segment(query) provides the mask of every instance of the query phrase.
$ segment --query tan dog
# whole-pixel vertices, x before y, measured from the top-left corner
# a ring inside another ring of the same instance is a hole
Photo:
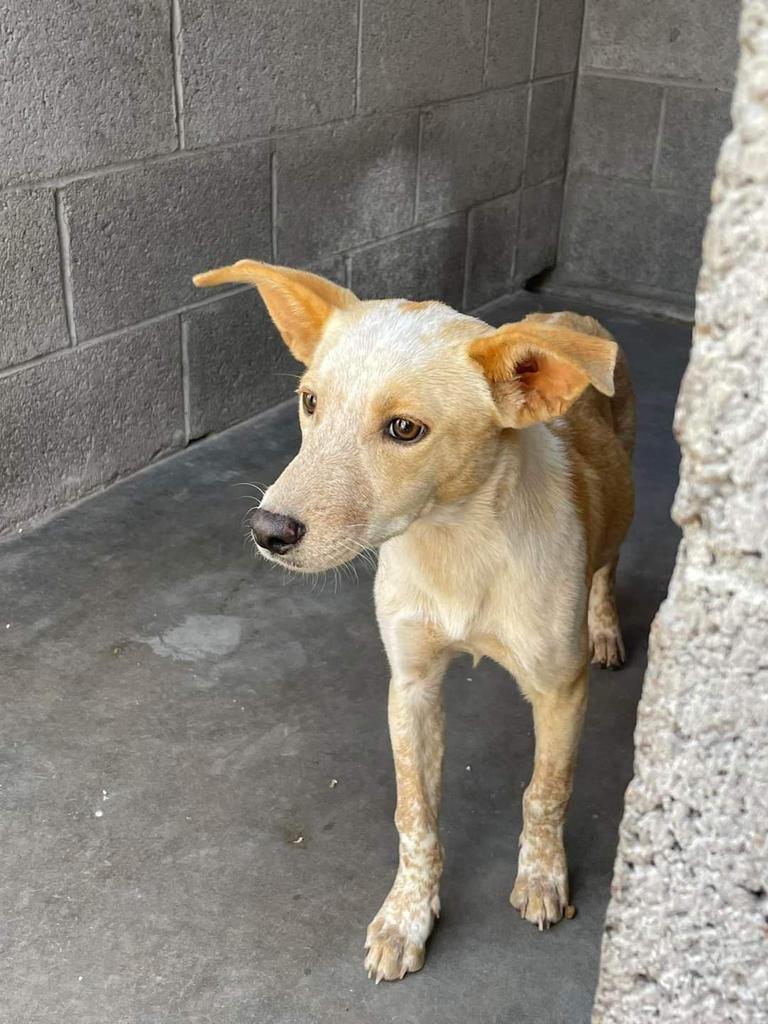
[[[533,709],[536,737],[535,766],[524,800],[518,871],[510,899],[523,917],[543,928],[560,919],[568,903],[568,879],[562,832],[586,700],[589,659],[617,668],[624,655],[613,590],[618,550],[632,518],[633,490],[630,465],[634,434],[634,403],[625,363],[610,335],[593,319],[569,313],[533,316],[497,329],[436,302],[360,301],[350,291],[309,273],[246,260],[195,277],[200,287],[242,281],[256,286],[292,354],[308,367],[298,387],[303,438],[300,452],[266,494],[253,520],[253,535],[263,556],[301,573],[342,565],[369,547],[381,548],[375,590],[378,623],[391,667],[389,719],[396,774],[400,861],[393,887],[367,931],[365,966],[376,981],[400,978],[424,965],[425,944],[440,910],[439,887],[443,856],[437,829],[443,747],[441,681],[450,659],[459,652],[491,657],[513,674]]]

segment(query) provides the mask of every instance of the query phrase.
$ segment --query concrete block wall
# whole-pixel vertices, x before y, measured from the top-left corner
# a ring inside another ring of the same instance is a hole
[[[215,296],[192,289],[192,273],[246,256],[315,268],[367,295],[433,296],[468,309],[494,297],[554,261],[582,14],[582,0],[232,0],[224,5],[208,0],[63,0],[37,5],[11,0],[0,7],[0,149],[0,532],[54,509],[193,440],[248,417],[291,394],[295,367],[277,340],[254,292],[237,288]]]
[[[549,284],[625,295],[648,305],[690,315],[701,258],[701,243],[717,151],[730,126],[730,100],[736,63],[739,0],[656,0],[652,4],[631,0],[586,0],[579,76],[557,266]]]

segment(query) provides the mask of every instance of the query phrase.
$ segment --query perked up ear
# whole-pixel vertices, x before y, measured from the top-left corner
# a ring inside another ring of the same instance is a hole
[[[590,383],[603,394],[610,396],[614,393],[613,375],[618,348],[615,342],[569,329],[551,322],[525,321],[519,323],[504,325],[492,334],[475,339],[469,347],[469,355],[481,365],[494,395],[504,426],[520,428],[541,421],[546,421],[564,414]]]
[[[205,272],[192,277],[196,287],[206,287],[229,283],[248,283],[258,289],[272,319],[294,357],[305,365],[309,365],[325,324],[334,311],[349,308],[359,301],[352,292],[320,276],[304,271],[244,259],[234,264]]]

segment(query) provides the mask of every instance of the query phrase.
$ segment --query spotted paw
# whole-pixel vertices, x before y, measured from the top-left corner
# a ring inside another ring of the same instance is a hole
[[[389,898],[369,926],[365,945],[366,955],[364,965],[369,977],[377,982],[400,980],[409,972],[417,972],[422,968],[425,958],[425,944],[440,910],[439,899],[436,895],[428,903],[414,907],[401,907]]]
[[[419,971],[424,964],[425,954],[425,947],[410,940],[398,930],[397,926],[380,923],[374,929],[375,921],[369,929],[366,944],[365,968],[369,977],[377,982],[400,980],[409,972]]]
[[[598,664],[602,668],[617,669],[621,668],[625,661],[625,650],[618,624],[614,629],[595,631],[591,633],[591,656],[593,664]]]
[[[568,905],[568,894],[567,877],[565,871],[551,874],[537,873],[519,873],[510,897],[510,903],[520,911],[521,917],[537,925],[540,930],[547,929],[561,919]]]

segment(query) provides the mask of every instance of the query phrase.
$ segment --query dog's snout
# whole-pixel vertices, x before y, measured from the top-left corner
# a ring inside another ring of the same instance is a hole
[[[289,516],[258,509],[252,518],[252,529],[254,537],[258,545],[275,554],[284,554],[299,542],[306,532],[306,527],[299,521]]]

